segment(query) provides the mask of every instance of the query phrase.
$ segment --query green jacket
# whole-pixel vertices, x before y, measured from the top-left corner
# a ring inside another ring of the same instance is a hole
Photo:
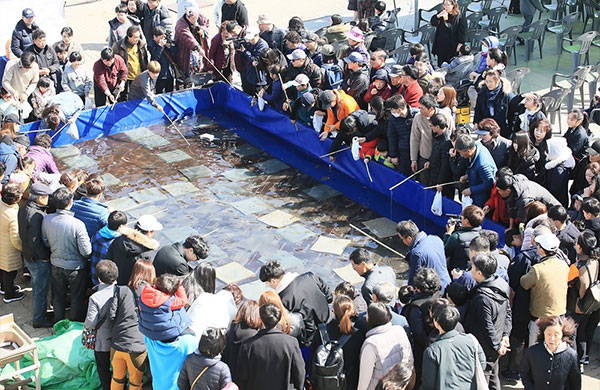
[[[422,383],[420,389],[425,390],[440,389],[473,390],[477,389],[475,378],[475,339],[471,335],[459,333],[458,331],[452,330],[438,337],[424,352],[422,367]],[[482,366],[485,367],[486,359],[481,346],[477,345],[478,352],[477,355]]]

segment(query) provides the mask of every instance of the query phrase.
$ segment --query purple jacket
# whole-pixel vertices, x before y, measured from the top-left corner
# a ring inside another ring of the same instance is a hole
[[[36,164],[35,168],[33,172],[34,178],[38,172],[44,172],[52,174],[55,173],[60,173],[57,167],[53,157],[49,150],[41,146],[34,145],[30,147],[28,152],[26,155],[30,157],[34,160]]]

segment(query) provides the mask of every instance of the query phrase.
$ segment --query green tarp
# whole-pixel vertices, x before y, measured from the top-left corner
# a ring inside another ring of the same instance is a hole
[[[68,320],[63,320],[54,325],[55,335],[44,338],[37,341],[38,356],[41,365],[40,369],[41,387],[45,390],[95,390],[101,387],[97,372],[93,351],[82,347],[81,338],[83,324],[78,322],[72,322]],[[27,356],[20,361],[22,366],[32,365],[31,357]],[[6,374],[15,370],[11,364],[2,369],[1,373]],[[34,377],[33,372],[24,374],[25,377]]]

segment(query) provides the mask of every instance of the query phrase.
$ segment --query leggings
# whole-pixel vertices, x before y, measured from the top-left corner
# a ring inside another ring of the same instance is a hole
[[[113,375],[111,385],[111,390],[123,390],[129,378],[129,390],[142,390],[144,372],[147,361],[147,351],[140,353],[129,353],[118,351],[111,347],[111,361],[113,369]]]

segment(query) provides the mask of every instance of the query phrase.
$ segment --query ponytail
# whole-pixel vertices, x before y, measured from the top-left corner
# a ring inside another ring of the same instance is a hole
[[[336,320],[339,322],[339,329],[342,334],[353,334],[353,325],[352,318],[354,315],[354,306],[353,302],[349,297],[342,295],[337,295],[333,303],[333,309]]]

